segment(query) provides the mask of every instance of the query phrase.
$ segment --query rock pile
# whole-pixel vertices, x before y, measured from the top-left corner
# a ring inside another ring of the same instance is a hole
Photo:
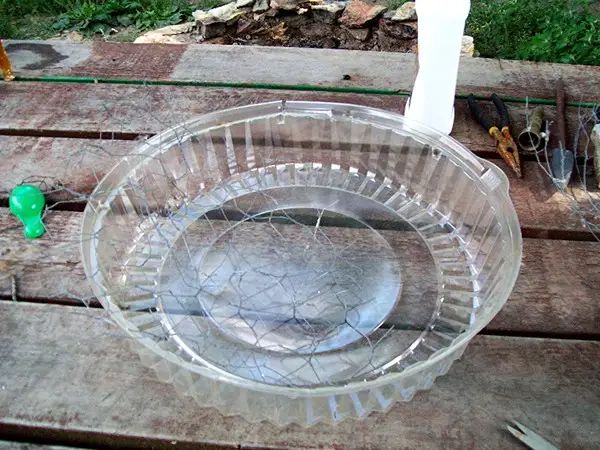
[[[409,52],[417,52],[417,16],[414,2],[406,2],[396,10],[388,11],[386,7],[373,3],[369,0],[236,0],[216,8],[193,12],[195,23],[174,26],[152,31],[139,38],[136,42],[161,42],[161,36],[165,36],[163,42],[174,43],[199,42],[225,44],[331,48]],[[463,53],[472,57],[474,50],[473,39],[465,35],[463,42]]]
[[[417,25],[414,2],[408,2],[396,11],[387,12],[387,7],[372,3],[368,0],[237,0],[217,8],[206,11],[201,10],[194,12],[199,39],[208,43],[251,45],[266,45],[396,51],[408,52],[416,50]]]

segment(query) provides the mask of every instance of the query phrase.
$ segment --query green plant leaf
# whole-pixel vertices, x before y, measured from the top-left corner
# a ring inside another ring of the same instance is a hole
[[[57,20],[51,25],[54,30],[61,31],[68,29],[71,24],[69,17],[65,14],[59,16]]]
[[[600,17],[590,12],[588,0],[472,0],[471,12],[467,22],[467,33],[474,37],[475,45],[481,56],[510,59],[520,59],[600,65]]]
[[[133,23],[132,17],[128,14],[122,14],[117,17],[117,21],[121,26],[126,27],[131,26]]]

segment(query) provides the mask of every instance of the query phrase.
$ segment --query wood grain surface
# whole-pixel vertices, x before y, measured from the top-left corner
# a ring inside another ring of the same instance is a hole
[[[109,139],[120,133],[136,134],[155,133],[204,113],[239,106],[268,101],[287,100],[326,101],[364,105],[399,113],[403,113],[406,97],[385,95],[263,89],[229,89],[192,86],[169,86],[114,84],[47,83],[41,82],[13,82],[0,85],[4,108],[0,112],[0,134],[12,133],[25,135],[28,130],[40,133],[67,133],[96,134]],[[495,152],[494,141],[471,117],[465,100],[456,99],[455,121],[452,136],[473,150]],[[513,130],[515,134],[526,125],[531,108],[524,104],[507,102]],[[578,128],[580,110],[571,106],[567,111],[568,128],[573,132]],[[547,118],[555,117],[555,107],[548,105],[545,109]],[[493,110],[492,102],[481,102],[482,110],[489,112]]]
[[[7,47],[18,77],[77,77],[161,81],[164,85],[92,84],[22,81],[0,84],[0,155],[3,159],[0,180],[0,431],[0,447],[30,448],[37,443],[89,447],[156,448],[391,448],[514,448],[519,445],[504,429],[506,420],[515,419],[534,429],[560,448],[600,448],[600,302],[600,248],[583,225],[574,210],[588,201],[576,187],[570,194],[578,203],[557,192],[535,161],[526,161],[524,180],[511,179],[510,191],[525,237],[524,241],[521,274],[507,304],[445,377],[438,379],[431,391],[418,394],[412,402],[394,406],[387,414],[375,414],[360,422],[346,422],[335,427],[317,426],[308,430],[293,426],[278,430],[267,424],[252,425],[239,418],[228,418],[177,396],[172,386],[159,382],[154,373],[142,366],[129,348],[129,342],[98,307],[85,278],[80,260],[79,239],[82,213],[64,210],[82,207],[97,182],[121,156],[132,151],[141,139],[208,111],[280,99],[355,103],[402,113],[406,96],[326,91],[372,89],[389,91],[410,91],[416,71],[416,55],[330,50],[196,45],[182,46],[130,44],[9,41]],[[478,58],[461,60],[457,95],[498,93],[506,97],[554,99],[554,81],[560,76],[565,80],[570,101],[600,102],[600,67],[489,60]],[[60,202],[45,216],[48,232],[41,240],[24,240],[21,227],[6,209],[8,190],[20,182],[39,183],[51,202]],[[493,141],[470,117],[464,101],[457,99],[454,137],[481,156],[497,159]],[[515,135],[525,124],[529,109],[519,100],[508,103]],[[270,89],[265,85],[322,87],[324,92]],[[201,87],[210,84],[264,84],[264,89]],[[400,249],[406,240],[401,231],[382,231]],[[360,241],[360,231],[330,227],[329,231]],[[569,130],[575,130],[580,110],[571,106],[567,111]],[[423,259],[416,253],[406,263],[418,266]],[[546,117],[554,119],[555,107],[547,106]],[[11,303],[13,279],[18,301]],[[592,190],[592,199],[600,198],[598,190]]]
[[[17,76],[31,77],[46,76],[81,76],[120,79],[179,81],[193,81],[213,83],[248,83],[290,85],[307,85],[336,88],[371,88],[389,90],[411,91],[417,69],[417,57],[413,54],[344,50],[206,45],[172,45],[109,43],[97,41],[92,43],[71,43],[63,41],[7,41],[6,46]],[[555,81],[560,77],[564,78],[570,101],[600,102],[600,67],[474,58],[463,58],[460,63],[457,92],[460,96],[472,93],[488,96],[493,92],[504,96],[555,99]]]
[[[24,442],[20,442],[0,440],[0,448],[3,450],[66,450],[73,447],[38,444],[33,443],[29,442],[31,438],[24,437]]]
[[[525,239],[521,272],[509,301],[485,330],[491,332],[583,336],[596,336],[600,334],[600,302],[600,243],[535,239]],[[79,238],[82,213],[62,211],[50,211],[44,219],[49,232],[42,238],[32,241],[22,238],[22,229],[6,208],[0,208],[0,268],[6,278],[0,280],[0,295],[4,298],[10,298],[11,291],[10,275],[16,276],[18,283],[18,297],[23,300],[36,300],[45,299],[74,304],[96,304],[86,280],[80,259]],[[393,231],[381,231],[394,248],[401,250],[410,239],[405,232]],[[347,240],[359,242],[361,230],[329,227],[328,234],[347,235]],[[419,267],[426,267],[425,256],[416,254],[402,263],[412,266],[405,273],[418,273]]]
[[[8,175],[0,181],[0,199],[18,182],[43,178],[49,191],[58,191],[50,196],[51,200],[72,200],[75,193],[89,193],[102,175],[125,153],[135,148],[135,142],[110,139],[115,136],[130,139],[155,133],[200,114],[218,109],[265,101],[282,99],[351,102],[400,112],[405,99],[389,96],[316,93],[243,89],[221,89],[196,87],[58,84],[40,83],[13,83],[0,85],[6,107],[0,110],[0,134],[14,133],[21,136],[0,136],[0,144],[9,166]],[[586,229],[577,215],[573,212],[577,204],[571,200],[575,197],[585,200],[574,183],[574,192],[567,197],[558,192],[548,177],[534,161],[524,163],[525,179],[516,180],[510,173],[512,199],[519,213],[520,221],[528,236],[571,237],[560,233],[568,231],[586,233]],[[456,104],[456,120],[453,136],[469,148],[484,156],[496,156],[494,142],[470,117],[464,101]],[[514,103],[510,109],[514,124],[525,124],[526,107]],[[23,134],[94,137],[106,139],[28,138]],[[577,110],[571,108],[571,120],[576,121]],[[600,198],[600,193],[591,188],[593,198]],[[497,159],[499,166],[508,173],[504,163]],[[64,185],[73,192],[65,192]]]
[[[201,408],[187,398],[179,397],[172,386],[159,382],[152,371],[143,367],[129,348],[127,338],[105,318],[102,310],[22,303],[0,302],[0,335],[4,339],[0,351],[0,439],[26,432],[28,436],[46,436],[48,443],[99,446],[117,445],[140,448],[191,447],[191,443],[243,448],[350,448],[373,449],[426,448],[516,448],[520,444],[503,428],[508,420],[515,419],[527,425],[561,448],[597,448],[600,442],[597,411],[600,407],[600,342],[484,336],[475,337],[460,361],[455,363],[447,375],[438,379],[431,390],[418,393],[412,401],[395,405],[386,414],[375,414],[359,422],[343,422],[334,427],[318,425],[307,430],[296,425],[278,429],[267,423],[251,424],[237,417],[224,417],[214,410]]]

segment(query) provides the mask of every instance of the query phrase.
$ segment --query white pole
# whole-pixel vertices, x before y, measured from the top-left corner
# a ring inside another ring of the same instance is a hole
[[[454,119],[454,102],[462,40],[465,24],[470,8],[470,0],[416,0],[416,7],[418,18],[418,55],[419,69],[410,100],[406,107],[405,112],[406,117],[419,121],[446,134],[451,132]]]

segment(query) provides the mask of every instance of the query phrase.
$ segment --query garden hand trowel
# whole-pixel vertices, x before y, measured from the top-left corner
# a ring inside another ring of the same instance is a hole
[[[575,162],[574,152],[566,148],[567,143],[566,139],[567,131],[566,126],[565,103],[565,93],[563,79],[558,79],[556,88],[557,94],[557,122],[559,142],[558,147],[552,150],[552,154],[551,169],[555,185],[561,189],[565,189],[569,183]]]

